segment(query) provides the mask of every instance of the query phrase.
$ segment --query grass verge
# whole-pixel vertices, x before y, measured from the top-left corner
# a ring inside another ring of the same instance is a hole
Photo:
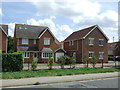
[[[34,71],[29,70],[29,71],[14,72],[3,72],[2,75],[2,79],[15,79],[26,78],[35,77],[50,76],[58,76],[71,75],[84,74],[99,73],[114,72],[118,72],[120,69],[114,68],[77,68],[73,69],[56,69],[50,70],[46,69],[42,69]]]

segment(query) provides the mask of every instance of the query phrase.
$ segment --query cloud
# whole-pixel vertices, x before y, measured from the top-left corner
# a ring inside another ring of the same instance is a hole
[[[49,19],[37,20],[36,20],[32,18],[32,19],[27,20],[27,24],[32,25],[37,25],[44,26],[48,26],[52,32],[59,41],[63,41],[66,37],[72,33],[74,31],[68,26],[70,25],[62,25],[54,24],[56,23],[51,20],[53,19],[47,18]]]
[[[14,35],[14,33],[15,23],[9,23],[8,26],[8,35],[13,37]]]
[[[3,14],[1,7],[0,10],[0,17],[4,15]]]

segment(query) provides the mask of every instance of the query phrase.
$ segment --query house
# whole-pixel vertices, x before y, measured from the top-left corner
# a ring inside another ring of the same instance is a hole
[[[0,53],[7,53],[7,49],[8,35],[8,25],[6,25],[0,24]]]
[[[20,24],[15,24],[14,37],[14,47],[15,51],[19,52],[23,52],[24,54],[24,62],[30,62],[34,61],[43,62],[48,62],[49,56],[53,54],[54,54],[55,58],[55,62],[56,62],[59,56],[64,55],[65,51],[64,50],[60,48],[59,43],[59,42],[55,37],[48,27],[44,26],[36,26],[32,25]]]
[[[111,42],[113,43],[108,43],[108,57],[113,57],[115,54],[115,47],[117,44],[117,42]]]
[[[116,56],[120,56],[120,41],[118,41],[115,47],[115,54]]]
[[[107,45],[108,39],[107,37],[103,32],[98,25],[93,25],[95,26],[91,26],[87,28],[80,30],[74,32],[64,40],[64,50],[65,50],[67,55],[70,56],[75,56],[76,58],[76,62],[78,63],[82,63],[84,55],[85,56],[87,56],[87,61],[88,59],[90,63],[91,58],[94,56],[96,56],[97,60],[97,62],[102,62],[100,61],[107,62],[108,62],[108,54]]]

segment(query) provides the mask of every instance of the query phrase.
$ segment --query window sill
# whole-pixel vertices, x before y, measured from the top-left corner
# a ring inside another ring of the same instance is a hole
[[[105,46],[103,45],[98,45],[101,46]]]
[[[89,44],[89,46],[93,46],[95,44]]]
[[[104,58],[100,58],[98,59],[102,59]]]
[[[23,57],[27,59],[31,57]]]

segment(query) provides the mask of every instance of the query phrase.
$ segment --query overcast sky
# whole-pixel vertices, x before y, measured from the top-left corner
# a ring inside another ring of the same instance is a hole
[[[38,25],[43,26],[48,26],[53,33],[59,41],[62,41],[69,35],[73,32],[92,25],[99,25],[100,27],[103,31],[108,37],[109,38],[109,42],[112,42],[114,36],[114,41],[118,41],[118,1],[112,0],[106,0],[106,2],[101,0],[46,0],[48,1],[44,0],[19,0],[19,2],[15,2],[18,0],[3,0],[0,6],[0,15],[2,22],[0,23],[4,24],[8,24],[9,26],[9,35],[13,36],[14,34],[14,25],[15,23],[20,24]]]

